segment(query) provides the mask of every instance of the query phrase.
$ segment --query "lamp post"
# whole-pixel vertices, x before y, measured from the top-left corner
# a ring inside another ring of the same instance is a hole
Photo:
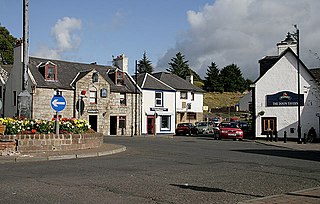
[[[298,94],[297,98],[298,102],[298,128],[297,126],[298,134],[298,139],[297,143],[300,144],[302,144],[301,135],[301,119],[300,106],[301,108],[300,99],[300,65],[299,48],[299,30],[296,24],[294,26],[295,30],[296,29],[294,33],[290,33],[291,36],[296,40],[297,44],[297,65],[298,81],[297,79],[298,87]]]

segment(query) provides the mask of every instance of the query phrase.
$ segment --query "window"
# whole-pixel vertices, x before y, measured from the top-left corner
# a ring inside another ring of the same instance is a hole
[[[276,117],[265,117],[263,118],[262,119],[262,134],[265,135],[269,133],[270,131],[275,132],[273,131],[277,131],[276,122],[277,124]]]
[[[187,92],[183,91],[181,91],[180,94],[180,99],[187,99]]]
[[[116,85],[123,85],[124,83],[124,73],[120,71],[117,71],[116,74]]]
[[[17,98],[16,91],[13,91],[13,105],[16,106],[17,102]]]
[[[191,100],[194,101],[194,94],[195,93],[191,92]]]
[[[126,104],[126,94],[124,93],[120,93],[120,105],[125,106]]]
[[[187,120],[196,120],[196,113],[187,113]]]
[[[155,106],[162,106],[162,94],[164,93],[160,92],[156,92],[155,95]]]
[[[97,91],[95,90],[90,90],[89,98],[90,104],[97,104]]]
[[[161,116],[161,130],[170,130],[170,122],[171,116]]]
[[[119,116],[119,128],[126,128],[126,116]]]
[[[93,73],[92,77],[92,81],[93,83],[98,82],[99,75],[98,72],[94,72],[96,73]]]
[[[45,79],[48,80],[56,80],[56,66],[51,64],[48,64],[44,67],[46,67],[45,74]]]

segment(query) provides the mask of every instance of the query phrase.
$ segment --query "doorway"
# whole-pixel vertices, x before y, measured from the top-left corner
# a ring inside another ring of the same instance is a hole
[[[155,121],[154,116],[147,116],[147,134],[154,135],[155,131]]]
[[[265,117],[263,118],[262,119],[262,133],[263,135],[267,135],[271,131],[273,134],[276,130],[277,132],[277,118],[275,117]]]
[[[117,135],[117,116],[110,116],[110,135]]]
[[[91,125],[91,129],[92,129],[97,132],[97,115],[89,115],[89,124]]]

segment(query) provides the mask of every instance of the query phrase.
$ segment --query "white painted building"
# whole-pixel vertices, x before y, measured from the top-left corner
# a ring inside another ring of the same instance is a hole
[[[141,133],[145,135],[175,134],[176,110],[175,98],[176,90],[168,85],[149,74],[145,73],[137,76],[137,83],[140,87],[142,91],[142,102],[141,125]]]
[[[188,122],[193,123],[198,122],[203,120],[203,95],[204,91],[200,88],[192,84],[192,77],[185,80],[181,78],[174,74],[165,72],[160,72],[152,74],[154,76],[176,90],[176,102],[175,100],[176,106],[176,124],[183,122]]]
[[[267,56],[260,60],[260,77],[256,80],[252,86],[253,115],[254,119],[253,121],[254,134],[258,137],[265,137],[269,130],[270,131],[277,132],[279,137],[283,137],[285,130],[288,138],[298,138],[297,128],[298,124],[298,58],[296,54],[297,43],[287,37],[287,39],[277,44],[278,48],[278,56]],[[304,63],[300,59],[299,63],[300,73],[300,110],[302,137],[312,127],[316,128],[318,137],[319,137],[319,119],[316,115],[320,110],[320,93],[317,85],[316,80]]]

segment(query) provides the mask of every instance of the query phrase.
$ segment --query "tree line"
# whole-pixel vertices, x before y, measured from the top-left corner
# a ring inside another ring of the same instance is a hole
[[[177,75],[182,78],[186,79],[187,76],[194,75],[194,80],[196,85],[209,92],[242,92],[249,89],[249,85],[253,82],[249,79],[245,80],[242,75],[240,68],[235,64],[231,64],[222,68],[220,71],[215,62],[211,62],[206,71],[206,75],[203,80],[194,70],[192,70],[189,65],[189,62],[181,52],[178,52],[171,60],[168,64],[170,66],[165,70]],[[0,25],[0,64],[13,64],[13,49],[18,38],[13,37],[6,28]],[[154,72],[154,67],[153,69],[152,62],[148,59],[146,51],[144,52],[142,58],[138,61],[137,66],[137,73],[150,73]]]
[[[197,83],[200,87],[209,92],[244,92],[245,90],[249,90],[249,87],[252,81],[248,79],[244,79],[242,75],[241,69],[235,64],[231,64],[224,67],[220,70],[215,62],[211,62],[206,71],[206,75],[203,80],[195,71],[191,69],[184,55],[180,52],[170,59],[172,60],[168,63],[169,67],[165,70],[171,73],[175,74],[182,78],[186,79],[187,76],[193,75],[195,81],[199,82],[201,83]],[[142,59],[138,61],[137,68],[137,73],[152,73],[154,70],[151,62],[148,58],[146,53],[144,51]]]

